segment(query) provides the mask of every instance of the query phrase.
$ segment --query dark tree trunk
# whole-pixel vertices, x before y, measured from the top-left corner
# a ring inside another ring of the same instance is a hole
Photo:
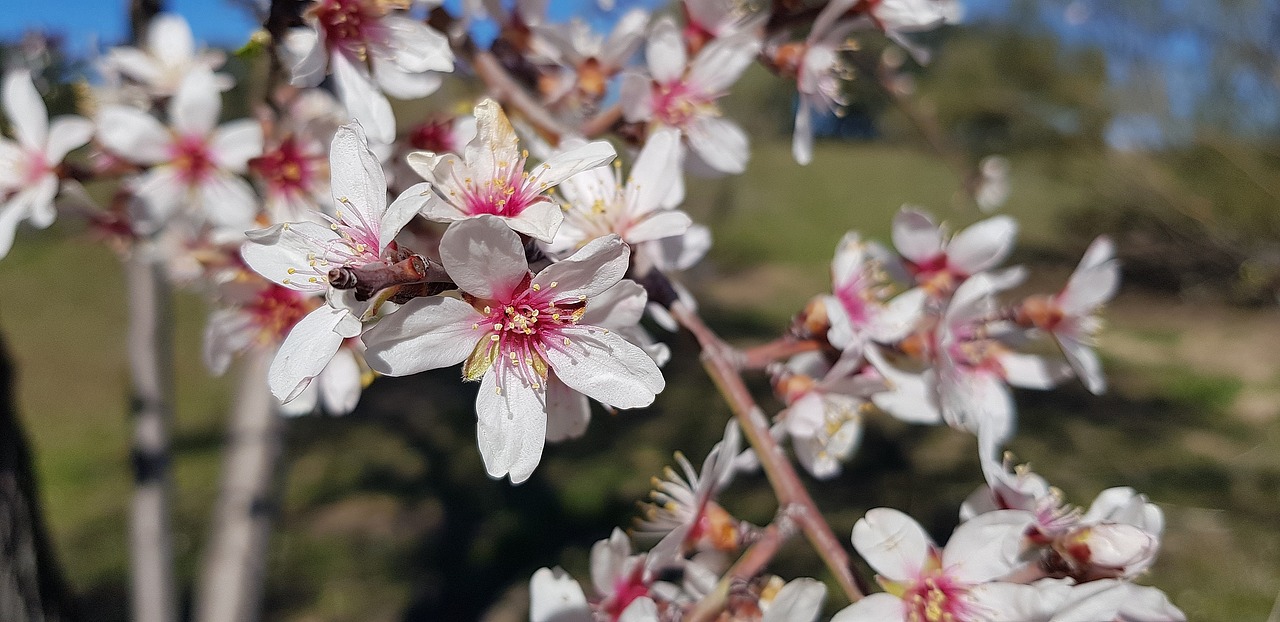
[[[29,447],[16,413],[12,366],[4,342],[0,337],[0,621],[52,621],[73,619],[73,608],[67,588],[53,554],[43,522]]]

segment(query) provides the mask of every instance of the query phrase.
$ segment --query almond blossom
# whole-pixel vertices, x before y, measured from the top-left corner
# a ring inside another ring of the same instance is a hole
[[[643,243],[684,234],[692,224],[692,220],[685,212],[664,207],[670,203],[671,180],[680,174],[678,167],[679,133],[667,128],[652,135],[640,152],[624,184],[620,178],[620,171],[599,167],[578,173],[561,183],[558,190],[564,198],[564,220],[551,244],[543,245],[552,256],[563,257],[597,237],[612,233],[616,234],[633,247]]]
[[[143,209],[144,227],[158,228],[184,208],[194,210],[189,216],[197,223],[208,222],[218,227],[243,229],[251,224],[258,208],[258,201],[251,186],[239,175],[246,170],[247,162],[262,152],[262,128],[256,120],[243,119],[216,126],[222,106],[216,78],[208,71],[197,71],[188,75],[167,105],[170,127],[166,127],[148,113],[133,107],[114,105],[104,106],[97,118],[98,138],[116,157],[150,168],[131,184]]]
[[[477,134],[460,156],[451,153],[415,152],[408,156],[408,164],[431,185],[431,191],[422,194],[422,214],[428,219],[440,222],[453,222],[482,215],[490,215],[502,220],[513,230],[544,242],[552,241],[564,218],[561,208],[546,192],[577,173],[609,163],[616,155],[613,147],[604,141],[593,142],[553,156],[529,172],[525,170],[528,153],[519,150],[519,139],[502,109],[495,101],[487,99],[475,107]]]
[[[635,73],[625,75],[622,87],[622,101],[627,121],[647,123],[652,132],[664,127],[677,128],[696,158],[695,169],[711,173],[743,173],[749,156],[748,138],[740,127],[722,117],[716,102],[752,62],[761,46],[755,32],[744,31],[712,41],[689,62],[684,43],[674,21],[662,18],[653,27],[646,48],[646,57],[651,78]]]
[[[1112,242],[1105,236],[1096,239],[1089,247],[1062,291],[1053,296],[1040,296],[1028,298],[1018,310],[1019,322],[1048,332],[1056,340],[1074,371],[1091,393],[1100,394],[1105,391],[1106,384],[1097,355],[1093,350],[1096,334],[1101,329],[1100,307],[1114,297],[1119,285],[1119,266]]]
[[[637,537],[660,539],[652,553],[663,558],[676,558],[691,550],[715,550],[733,552],[740,546],[743,530],[740,522],[715,502],[716,495],[731,482],[735,473],[736,461],[741,451],[741,432],[736,422],[731,420],[727,426],[723,437],[707,455],[699,473],[682,453],[677,453],[675,457],[680,469],[679,473],[669,467],[664,470],[663,478],[654,478],[654,489],[650,494],[650,502],[644,506],[644,515],[636,524]]]
[[[567,24],[540,24],[533,26],[535,51],[555,62],[562,70],[552,79],[554,83],[546,98],[549,102],[556,103],[574,95],[582,105],[593,106],[605,97],[610,80],[624,67],[644,39],[645,30],[649,22],[649,12],[634,8],[620,18],[607,38],[598,34],[584,21],[575,19]]]
[[[833,295],[825,301],[826,312],[831,325],[827,335],[830,343],[852,358],[859,358],[863,349],[869,342],[892,343],[902,339],[913,330],[921,319],[927,293],[922,288],[914,288],[889,298],[895,287],[884,265],[889,260],[887,252],[875,245],[862,241],[858,233],[850,232],[840,241],[831,265],[833,280]]]
[[[225,53],[214,49],[197,50],[189,25],[182,16],[174,13],[160,13],[151,19],[146,28],[145,47],[120,46],[110,49],[102,61],[105,70],[116,72],[144,86],[151,96],[164,98],[175,95],[189,74],[203,72],[213,72],[225,63]],[[235,83],[229,75],[215,74],[213,83],[218,91],[228,91]]]
[[[385,177],[377,158],[370,150],[360,125],[355,123],[341,127],[333,141],[330,157],[331,187],[338,213],[327,226],[314,222],[284,223],[248,232],[249,239],[240,250],[246,264],[268,280],[293,290],[327,295],[328,302],[301,318],[283,342],[269,370],[269,383],[273,394],[286,403],[297,397],[326,366],[346,340],[360,335],[361,316],[376,309],[373,304],[361,309],[330,286],[330,271],[340,268],[364,268],[375,265],[388,265],[404,259],[393,241],[397,233],[417,213],[414,198],[423,188],[414,188],[388,206]]]
[[[804,43],[800,45],[799,58],[789,70],[795,73],[799,98],[795,119],[792,148],[793,156],[799,164],[808,164],[812,159],[814,133],[812,125],[814,114],[838,114],[840,107],[848,104],[841,90],[841,76],[849,70],[840,60],[839,53],[845,47],[848,34],[859,25],[856,20],[840,20],[857,0],[834,0],[826,5],[818,15]],[[797,53],[785,44],[776,54],[785,60]]]
[[[59,189],[58,167],[69,152],[87,143],[93,134],[92,122],[77,116],[59,116],[50,123],[45,105],[35,87],[29,71],[15,70],[5,75],[0,97],[15,140],[0,137],[0,258],[4,257],[11,248],[18,224],[24,219],[41,229],[50,225],[56,217],[54,201]]]
[[[841,472],[843,463],[851,458],[861,439],[863,414],[870,405],[865,398],[884,387],[877,377],[849,374],[848,365],[830,365],[821,352],[807,352],[792,357],[786,364],[774,370],[775,391],[787,407],[781,423],[774,428],[775,435],[781,433],[790,438],[797,459],[810,474],[819,479],[831,479]]]
[[[372,140],[389,145],[395,138],[395,118],[385,94],[404,99],[423,97],[435,91],[441,82],[437,72],[452,72],[453,56],[445,36],[421,22],[387,9],[396,5],[378,0],[319,0],[303,13],[308,27],[292,29],[284,42],[284,50],[292,60],[292,83],[298,86],[317,86],[329,72],[333,74],[339,95],[349,114],[367,126]]]
[[[597,239],[566,259],[531,275],[520,238],[496,216],[482,215],[452,224],[439,243],[444,268],[464,295],[463,300],[437,296],[414,299],[364,333],[367,360],[375,370],[395,377],[464,362],[463,378],[481,381],[476,406],[480,450],[490,477],[509,477],[514,484],[527,480],[540,460],[548,428],[560,425],[554,421],[580,411],[573,398],[577,392],[615,408],[647,407],[666,384],[653,361],[643,350],[611,331],[582,321],[596,299],[620,283],[628,265],[629,250],[616,235]]]
[[[939,549],[915,521],[899,511],[887,508],[877,508],[869,511],[853,528],[852,539],[855,549],[877,573],[877,580],[887,592],[871,594],[836,614],[831,622],[884,622],[898,620],[905,622],[937,621],[976,622],[1017,619],[1005,613],[1020,600],[1015,596],[1035,593],[1032,586],[992,583],[1017,568],[1018,545],[1027,517],[1019,512],[992,512],[962,524],[955,530],[945,548]]]
[[[1004,261],[1012,250],[1017,230],[1016,221],[1006,216],[999,216],[978,222],[950,237],[927,213],[913,208],[904,208],[894,219],[892,233],[894,245],[905,261],[908,269],[919,284],[936,296],[950,292],[967,277],[995,267]]]

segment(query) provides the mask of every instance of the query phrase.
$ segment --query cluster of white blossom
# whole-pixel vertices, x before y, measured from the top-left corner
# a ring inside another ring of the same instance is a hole
[[[234,87],[218,53],[198,50],[186,22],[171,14],[152,20],[145,48],[119,47],[104,55],[93,117],[50,120],[28,72],[6,74],[2,101],[16,140],[0,139],[0,253],[7,252],[19,221],[42,227],[53,222],[60,185],[86,176],[120,180],[119,199],[95,218],[130,243],[162,249],[173,279],[210,294],[217,306],[206,328],[205,361],[218,374],[246,349],[275,351],[268,382],[286,414],[350,412],[376,374],[398,376],[458,365],[463,381],[477,382],[477,440],[487,474],[519,484],[534,474],[546,443],[581,436],[589,422],[591,400],[619,410],[649,406],[666,385],[660,368],[672,355],[639,324],[647,311],[657,324],[676,330],[675,308],[694,308],[693,296],[671,277],[701,260],[710,245],[709,231],[681,210],[685,175],[742,174],[750,155],[747,135],[717,104],[755,61],[795,82],[798,96],[793,152],[800,164],[813,158],[813,117],[844,106],[842,56],[853,33],[876,30],[923,56],[906,37],[958,18],[955,0],[838,0],[783,16],[725,0],[684,0],[683,22],[633,9],[605,36],[581,22],[550,24],[538,2],[468,4],[463,14],[380,0],[321,0],[311,3],[276,45],[291,75],[252,118],[221,122],[223,94]],[[1110,241],[1098,239],[1060,292],[1002,305],[998,297],[1024,281],[1022,268],[999,268],[1012,250],[1017,225],[1001,215],[952,233],[924,212],[906,207],[893,222],[893,249],[847,234],[835,251],[832,294],[815,298],[785,337],[801,352],[766,367],[783,408],[764,437],[789,441],[796,462],[817,478],[834,478],[858,447],[863,419],[878,411],[911,423],[950,425],[976,434],[987,485],[964,505],[961,523],[944,549],[936,546],[914,520],[893,509],[873,509],[853,528],[852,543],[885,588],[838,613],[836,620],[1179,621],[1183,616],[1156,590],[1131,583],[1153,562],[1163,525],[1159,509],[1128,488],[1107,490],[1085,512],[1068,505],[1039,477],[999,462],[1016,420],[1009,386],[1047,389],[1074,375],[1096,394],[1106,386],[1093,345],[1099,310],[1116,292],[1119,270]],[[720,605],[736,620],[813,621],[827,592],[817,580],[732,575],[732,563],[767,530],[736,519],[715,500],[735,474],[784,457],[743,450],[739,426],[732,422],[699,473],[685,458],[659,482],[636,536],[657,543],[643,553],[619,530],[591,550],[593,596],[559,570],[540,570],[531,583],[533,620],[675,620],[732,591]],[[432,95],[455,66],[479,76],[496,99],[466,102],[473,114],[431,117],[401,134],[388,96],[412,100]],[[483,13],[502,27],[491,50],[477,49],[466,24]],[[64,158],[93,139],[89,170],[73,173]],[[1029,353],[1044,338],[1059,344],[1063,358]],[[621,159],[610,141],[589,139],[611,132],[626,146]],[[511,110],[529,125],[513,128]]]

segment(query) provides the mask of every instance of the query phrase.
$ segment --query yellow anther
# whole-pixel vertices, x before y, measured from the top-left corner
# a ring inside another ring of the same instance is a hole
[[[535,283],[530,287],[535,291],[540,291],[542,285]]]
[[[288,268],[287,271],[288,274],[292,274],[296,273],[296,270],[293,268]]]

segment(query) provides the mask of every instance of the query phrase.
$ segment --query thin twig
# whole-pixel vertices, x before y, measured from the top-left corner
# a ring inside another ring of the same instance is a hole
[[[740,374],[740,356],[711,330],[692,309],[677,300],[670,307],[671,315],[695,336],[701,346],[704,366],[719,390],[731,407],[767,476],[781,506],[792,508],[792,517],[802,529],[810,543],[832,573],[850,602],[859,601],[863,595],[852,572],[848,554],[825,520],[787,457],[770,433],[768,420],[751,395]]]
[[[752,370],[764,369],[771,363],[789,358],[795,355],[818,350],[822,348],[822,343],[816,340],[808,339],[799,339],[789,336],[785,336],[773,341],[743,350],[741,354],[743,369]]]
[[[759,533],[758,538],[726,573],[717,584],[714,590],[700,601],[686,619],[690,622],[705,622],[715,619],[726,607],[733,584],[746,581],[760,574],[777,553],[781,546],[793,533],[793,526],[785,511],[780,511],[778,519]]]

